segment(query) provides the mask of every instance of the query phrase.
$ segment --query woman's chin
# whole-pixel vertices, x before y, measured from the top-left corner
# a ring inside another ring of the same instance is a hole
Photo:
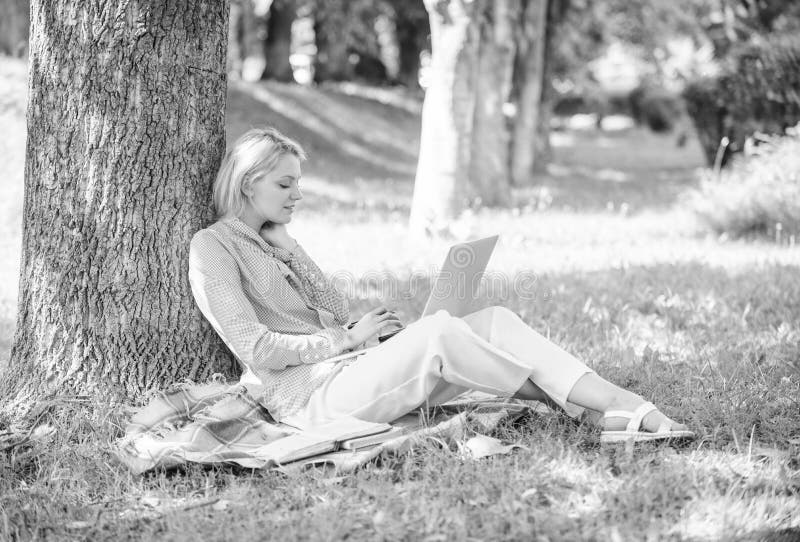
[[[267,218],[266,217],[266,221],[277,224],[285,224],[289,223],[292,219],[292,214],[287,212],[283,212]]]

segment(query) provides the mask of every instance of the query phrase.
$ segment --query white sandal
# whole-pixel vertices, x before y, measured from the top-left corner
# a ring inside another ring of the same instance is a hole
[[[608,411],[603,414],[603,419],[618,417],[630,419],[624,431],[602,431],[600,437],[600,443],[628,442],[626,441],[639,442],[661,440],[692,439],[696,436],[692,431],[684,430],[671,430],[669,419],[664,420],[655,432],[640,430],[643,418],[651,412],[658,410],[656,406],[649,402],[645,402],[633,411],[618,410],[614,411]]]

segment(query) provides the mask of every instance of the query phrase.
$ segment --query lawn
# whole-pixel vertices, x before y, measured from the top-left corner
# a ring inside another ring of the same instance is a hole
[[[535,414],[516,424],[502,426],[496,436],[525,445],[511,454],[473,462],[432,441],[403,456],[387,458],[346,477],[318,469],[291,476],[279,472],[196,467],[132,476],[112,460],[111,443],[118,434],[124,410],[73,403],[53,404],[52,432],[26,451],[0,454],[0,540],[259,540],[263,539],[362,540],[797,540],[800,534],[800,250],[765,240],[727,241],[702,231],[683,207],[681,194],[696,184],[701,157],[695,141],[679,149],[671,138],[634,129],[610,134],[570,130],[554,134],[555,163],[529,187],[516,190],[513,209],[478,211],[459,220],[455,229],[462,238],[497,232],[502,238],[489,270],[503,287],[490,291],[490,303],[501,303],[613,381],[647,396],[700,434],[697,441],[684,447],[646,446],[634,450],[600,447],[597,430],[554,413]],[[231,139],[251,125],[274,124],[299,139],[310,150],[302,184],[306,195],[290,228],[320,264],[348,289],[355,315],[380,301],[394,304],[406,319],[415,317],[427,292],[414,278],[431,276],[448,242],[441,240],[422,245],[405,238],[402,227],[410,202],[418,141],[419,103],[411,97],[346,85],[317,89],[274,84],[231,84],[227,131]],[[7,358],[14,326],[24,152],[24,64],[0,58],[0,128],[7,136],[0,141],[0,258],[0,360]],[[414,291],[413,298],[373,287],[376,273],[399,293]],[[534,273],[525,290],[512,287],[520,273]]]

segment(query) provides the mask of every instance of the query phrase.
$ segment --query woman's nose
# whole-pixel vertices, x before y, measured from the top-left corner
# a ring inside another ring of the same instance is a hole
[[[298,185],[294,190],[291,195],[292,199],[297,200],[303,199],[303,195]]]

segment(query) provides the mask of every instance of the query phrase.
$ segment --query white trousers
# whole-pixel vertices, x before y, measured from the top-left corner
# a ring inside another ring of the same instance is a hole
[[[443,310],[418,320],[396,335],[353,361],[345,364],[314,392],[305,406],[298,412],[281,420],[293,426],[304,428],[347,416],[370,421],[389,422],[425,404],[432,405],[444,403],[469,390],[476,390],[507,397],[519,390],[528,378],[571,415],[578,416],[583,409],[568,403],[567,398],[573,386],[584,375],[593,371],[582,362],[528,326],[513,311],[494,305],[457,319]]]

